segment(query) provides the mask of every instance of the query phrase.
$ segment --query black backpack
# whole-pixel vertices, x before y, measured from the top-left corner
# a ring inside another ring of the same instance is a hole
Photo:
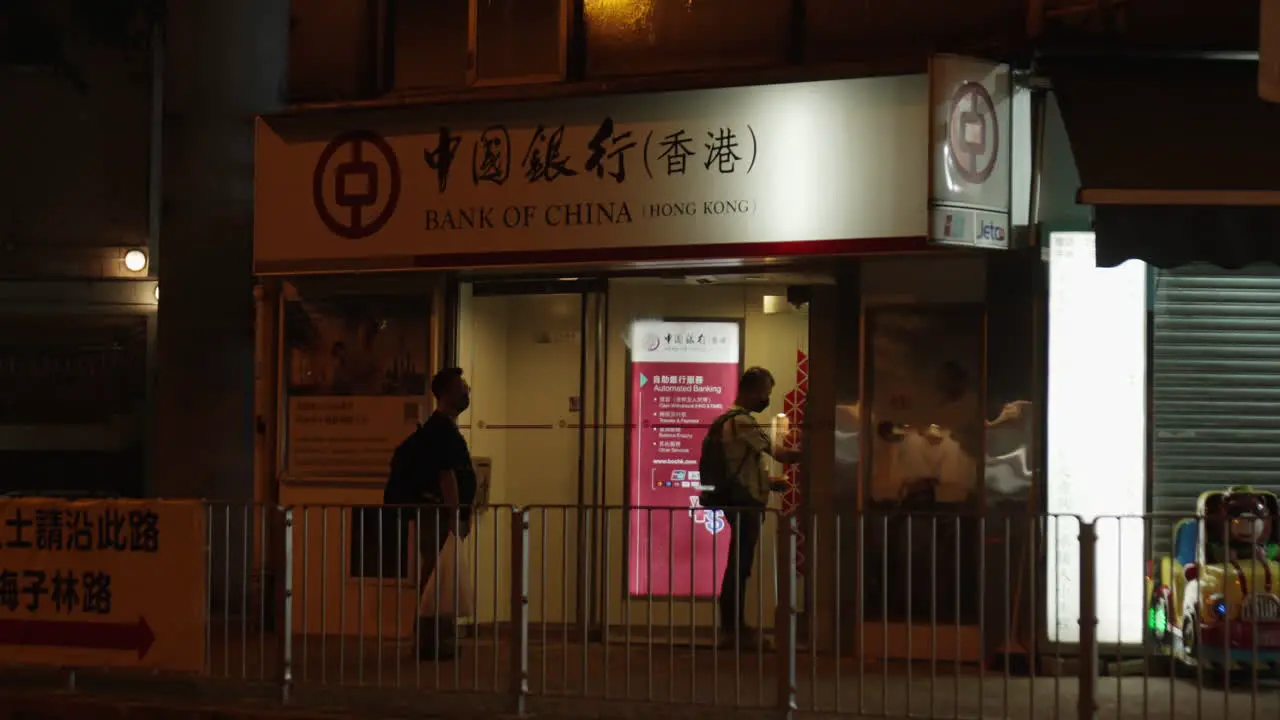
[[[751,455],[744,457],[739,467],[730,472],[724,444],[724,424],[736,416],[749,414],[743,410],[735,409],[722,414],[711,424],[703,441],[698,466],[702,489],[700,503],[705,508],[729,508],[750,505],[753,501],[746,489],[736,480],[739,473]]]
[[[383,503],[389,505],[412,505],[424,503],[425,499],[421,494],[424,470],[427,463],[426,453],[429,451],[421,422],[416,429],[406,437],[395,449],[391,459],[388,480],[384,488]],[[435,478],[427,478],[428,490]]]

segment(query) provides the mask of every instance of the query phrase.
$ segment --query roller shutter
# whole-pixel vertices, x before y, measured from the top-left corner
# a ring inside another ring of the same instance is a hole
[[[1153,345],[1151,362],[1153,451],[1151,506],[1154,511],[1192,513],[1199,493],[1236,484],[1250,484],[1262,489],[1280,492],[1280,270],[1272,265],[1258,265],[1232,271],[1206,265],[1188,265],[1174,270],[1156,270]],[[1165,552],[1169,549],[1171,521],[1156,522],[1153,541],[1155,551]]]

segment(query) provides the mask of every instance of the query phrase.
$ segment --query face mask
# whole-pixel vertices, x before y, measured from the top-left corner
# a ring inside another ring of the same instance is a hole
[[[768,408],[769,404],[769,398],[756,399],[748,409],[756,413],[762,412]]]
[[[463,393],[459,398],[457,404],[456,409],[459,414],[466,411],[470,405],[470,397],[469,393]]]

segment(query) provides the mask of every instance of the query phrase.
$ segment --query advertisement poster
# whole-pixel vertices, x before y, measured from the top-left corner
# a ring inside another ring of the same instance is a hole
[[[429,340],[429,325],[422,297],[385,295],[327,296],[308,301],[294,288],[287,293],[294,298],[285,303],[285,338],[288,351],[286,370],[288,398],[286,466],[293,476],[386,478],[393,450],[424,420]]]
[[[391,457],[396,447],[426,419],[422,399],[391,396],[313,396],[290,398],[286,463],[290,473],[301,476],[351,476],[384,479],[389,471]]]
[[[709,425],[732,405],[740,372],[740,325],[735,322],[689,322],[637,321],[631,328],[630,413],[630,486],[629,587],[632,596],[716,597],[732,538],[722,513],[701,509],[698,464],[703,440]]]

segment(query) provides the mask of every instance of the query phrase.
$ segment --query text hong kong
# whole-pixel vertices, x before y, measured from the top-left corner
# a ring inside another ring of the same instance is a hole
[[[110,572],[94,569],[55,569],[60,562],[52,554],[64,554],[69,558],[78,554],[123,553],[158,553],[160,546],[160,527],[157,513],[147,510],[123,510],[108,509],[96,512],[83,510],[52,508],[27,509],[18,508],[9,512],[4,521],[5,536],[0,539],[5,550],[40,553],[40,568],[11,567],[8,559],[0,570],[0,611],[37,613],[50,605],[56,612],[105,615],[112,613],[112,577]],[[84,566],[84,559],[67,565]]]
[[[607,116],[592,130],[579,132],[565,125],[512,129],[499,124],[477,132],[457,132],[449,127],[440,127],[423,150],[423,160],[434,176],[439,196],[446,197],[452,185],[464,181],[473,187],[598,182],[623,187],[638,179],[646,181],[682,176],[729,176],[749,174],[754,168],[759,144],[752,126],[700,128],[626,129]],[[475,205],[427,209],[426,230],[433,231],[521,228],[539,224],[553,227],[632,223],[638,215],[658,218],[697,215],[748,215],[755,209],[751,199],[731,197],[701,198],[647,203],[616,199],[608,201],[574,201],[546,204]]]

